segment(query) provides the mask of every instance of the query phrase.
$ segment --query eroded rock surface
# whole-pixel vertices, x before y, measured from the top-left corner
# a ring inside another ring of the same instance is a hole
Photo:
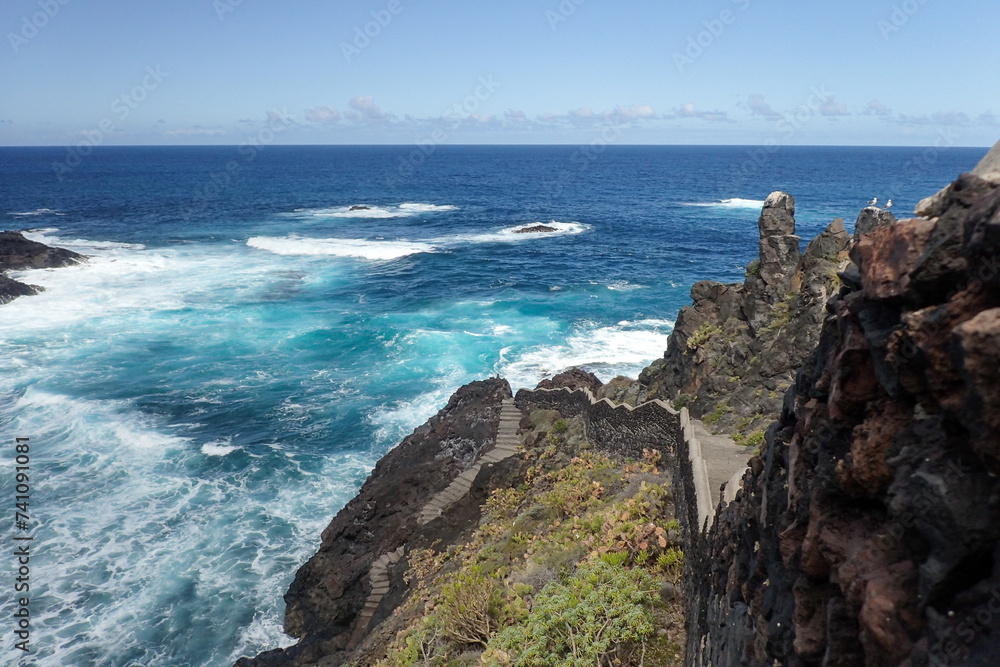
[[[1000,252],[1000,185],[967,173],[948,188],[935,206],[933,219],[906,220],[869,231],[852,250],[858,282],[845,284],[827,304],[821,336],[785,397],[781,419],[770,427],[762,453],[753,459],[738,499],[722,512],[692,565],[689,658],[702,665],[879,666],[996,665],[1000,651],[1000,296],[996,265]]]
[[[678,408],[684,406],[718,432],[732,433],[737,440],[760,444],[765,427],[781,412],[781,395],[794,382],[794,374],[816,342],[823,318],[824,304],[842,283],[837,272],[848,262],[846,253],[851,240],[840,219],[835,220],[800,253],[794,218],[795,206],[793,197],[781,191],[768,196],[758,222],[760,235],[759,258],[750,264],[743,285],[702,281],[691,288],[692,305],[681,309],[665,355],[640,374],[640,402],[656,397],[673,401]]]
[[[272,665],[312,665],[323,659],[338,665],[348,650],[365,637],[364,627],[358,632],[357,624],[370,590],[369,574],[378,557],[418,546],[425,548],[439,539],[448,544],[462,531],[475,526],[479,505],[486,497],[478,493],[470,502],[470,512],[458,506],[447,519],[420,526],[417,516],[432,497],[445,488],[495,442],[502,400],[512,395],[506,380],[493,379],[465,385],[452,396],[446,407],[382,458],[355,498],[342,509],[324,531],[319,551],[299,569],[286,595],[285,631],[300,642],[289,649],[273,651],[236,663],[242,667]],[[406,585],[390,572],[394,585],[385,606],[390,612]],[[373,625],[385,618],[385,613],[376,614]],[[405,569],[405,559],[399,569]]]

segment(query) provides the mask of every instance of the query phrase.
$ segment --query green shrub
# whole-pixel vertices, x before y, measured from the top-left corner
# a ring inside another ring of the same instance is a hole
[[[702,422],[708,425],[713,425],[718,422],[721,418],[728,410],[728,401],[722,401],[716,405],[712,413],[703,417]]]
[[[628,570],[599,561],[582,566],[565,584],[554,582],[546,586],[536,598],[533,607],[524,622],[507,627],[493,637],[483,657],[484,664],[493,667],[590,667],[603,664],[621,647],[642,642],[655,633],[654,619],[651,610],[659,587],[645,571],[639,568]]]
[[[560,419],[553,423],[552,431],[557,434],[565,433],[568,429],[568,425],[565,419]]]
[[[714,336],[722,333],[722,327],[707,323],[703,325],[688,339],[687,344],[688,349],[695,350],[709,341]]]
[[[681,410],[682,408],[690,406],[696,399],[696,397],[692,395],[684,393],[679,393],[673,403],[675,410]]]
[[[439,612],[440,625],[446,638],[455,643],[465,645],[481,645],[485,647],[490,638],[496,630],[503,615],[499,578],[494,575],[486,575],[477,568],[473,567],[459,573],[455,580],[445,585],[442,589]]]
[[[746,267],[746,276],[748,277],[752,276],[756,277],[760,277],[762,268],[760,260],[752,260]]]

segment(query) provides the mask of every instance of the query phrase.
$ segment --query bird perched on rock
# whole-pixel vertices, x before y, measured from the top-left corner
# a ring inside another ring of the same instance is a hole
[[[888,211],[892,206],[892,201],[890,198],[887,203],[884,207],[883,210]]]
[[[878,200],[877,196],[870,201],[866,205],[870,207],[877,206]]]

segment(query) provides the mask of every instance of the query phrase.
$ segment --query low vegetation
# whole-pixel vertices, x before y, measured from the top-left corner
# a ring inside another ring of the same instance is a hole
[[[401,611],[411,618],[396,635],[379,667],[452,667],[482,665],[493,667],[600,667],[681,664],[682,610],[672,594],[683,571],[684,560],[667,474],[659,469],[659,453],[647,451],[641,461],[618,460],[591,452],[585,444],[571,448],[560,434],[575,432],[573,424],[560,419],[523,457],[523,483],[517,488],[496,489],[484,507],[481,523],[469,542],[440,551],[426,550],[408,554],[408,580],[415,589]]]

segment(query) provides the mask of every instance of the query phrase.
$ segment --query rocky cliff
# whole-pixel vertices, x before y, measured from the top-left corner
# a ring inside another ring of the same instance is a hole
[[[688,406],[691,414],[719,432],[731,433],[737,441],[759,446],[767,425],[780,414],[781,395],[793,382],[796,369],[803,363],[816,342],[828,298],[841,286],[838,270],[846,264],[850,238],[841,219],[835,220],[801,252],[795,225],[795,203],[792,196],[779,191],[768,196],[758,222],[760,237],[758,258],[749,264],[744,284],[724,284],[708,281],[696,283],[691,290],[693,304],[681,309],[664,356],[640,374],[641,400],[658,397],[673,401],[676,407]],[[869,207],[858,217],[857,230],[868,231],[896,220],[889,213]]]
[[[452,396],[447,406],[380,460],[356,497],[338,513],[323,534],[320,549],[297,573],[285,597],[286,606],[285,631],[300,641],[289,649],[274,651],[236,663],[241,666],[286,665],[339,664],[367,635],[368,627],[360,627],[363,607],[370,592],[370,572],[379,557],[404,553],[440,542],[447,544],[460,541],[463,534],[475,527],[485,495],[478,485],[445,520],[422,526],[417,518],[429,499],[446,488],[453,479],[471,467],[481,454],[495,443],[502,399],[512,396],[506,380],[494,379],[466,385]],[[394,591],[369,620],[372,627],[383,621],[399,602],[407,585],[401,580],[406,560],[397,569],[388,572]]]
[[[850,248],[851,264],[839,273],[842,285],[825,306],[820,338],[784,398],[780,419],[769,428],[761,455],[754,458],[736,501],[722,511],[710,533],[690,558],[688,664],[851,666],[997,665],[1000,658],[1000,371],[1000,178],[968,174],[917,208],[922,217],[870,230]]]
[[[41,287],[25,284],[7,277],[3,272],[33,269],[58,268],[74,264],[86,259],[83,255],[61,248],[54,248],[25,238],[21,232],[13,231],[0,232],[0,304],[5,304],[21,296],[35,295],[41,291]]]

